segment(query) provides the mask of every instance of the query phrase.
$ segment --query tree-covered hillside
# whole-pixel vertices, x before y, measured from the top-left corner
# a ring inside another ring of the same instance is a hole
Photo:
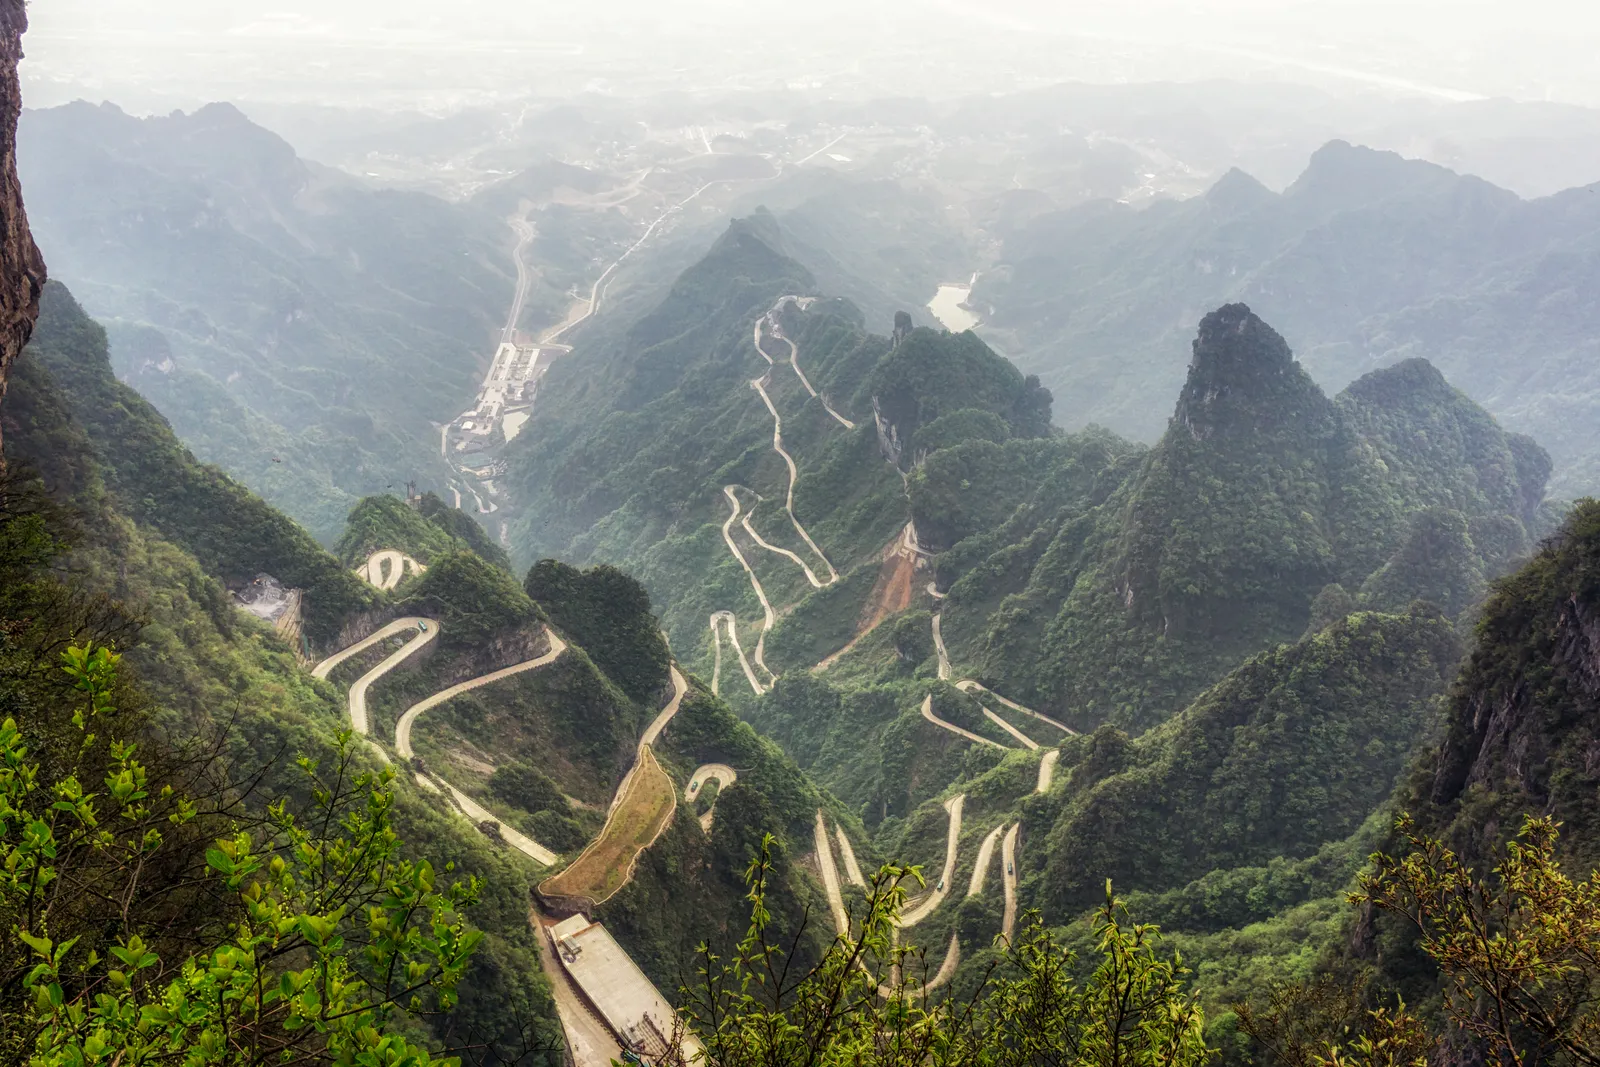
[[[292,520],[275,510],[220,470],[196,462],[152,405],[114,376],[108,356],[105,330],[84,312],[63,285],[51,283],[41,303],[41,324],[28,351],[35,370],[54,379],[67,415],[87,432],[103,482],[125,514],[191,553],[214,575],[236,589],[264,572],[305,591],[304,613],[307,636],[316,644],[335,638],[346,616],[377,605],[376,593],[354,576]],[[40,456],[40,465],[54,466],[67,460]]]
[[[346,722],[343,693],[309,675],[281,636],[240,610],[227,585],[267,567],[308,584],[306,629],[332,640],[349,618],[385,610],[383,595],[361,584],[294,524],[216,470],[196,464],[150,407],[111,377],[101,332],[60,285],[52,285],[34,340],[13,371],[1,413],[10,479],[0,491],[0,547],[6,592],[0,595],[0,709],[17,718],[29,743],[54,744],[75,698],[55,662],[67,642],[109,642],[125,655],[122,728],[153,766],[175,774],[181,787],[220,790],[230,817],[259,820],[271,799],[308,800],[296,756],[335,766],[335,734]],[[395,828],[413,856],[453,861],[457,875],[483,878],[482,898],[470,917],[487,935],[465,974],[456,1011],[409,1024],[425,1044],[489,1044],[505,1053],[550,1045],[554,1015],[526,919],[527,872],[512,857],[489,847],[476,828],[403,786],[394,809]],[[192,911],[152,948],[176,960],[208,933],[209,907]],[[41,512],[26,507],[32,479],[54,504]],[[153,873],[146,884],[153,895],[161,883]],[[159,921],[162,897],[150,902]]]
[[[1056,512],[1019,510],[1006,543],[976,532],[936,561],[950,594],[945,611],[945,637],[957,662],[967,660],[993,686],[1088,730],[1106,720],[1137,731],[1159,722],[1249,654],[1299,637],[1307,628],[1315,601],[1332,586],[1384,610],[1399,610],[1419,596],[1460,612],[1481,594],[1485,577],[1499,574],[1530,550],[1548,520],[1541,508],[1549,459],[1533,441],[1502,431],[1483,411],[1420,361],[1371,373],[1331,401],[1313,383],[1280,336],[1242,305],[1229,305],[1203,319],[1186,382],[1167,432],[1103,503]]]
[[[376,551],[393,550],[408,554],[425,565],[444,553],[466,549],[509,572],[510,564],[504,550],[490,538],[481,525],[459,510],[448,507],[435,493],[427,492],[420,495],[414,506],[396,496],[386,494],[364,498],[352,509],[346,520],[345,528],[335,547],[336,553],[347,566],[358,566]]]

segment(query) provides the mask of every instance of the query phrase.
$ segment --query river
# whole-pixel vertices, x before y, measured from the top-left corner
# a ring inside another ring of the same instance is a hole
[[[974,328],[980,321],[976,314],[962,306],[970,295],[972,286],[970,282],[963,284],[941,284],[927,306],[938,321],[951,332],[960,332]]]

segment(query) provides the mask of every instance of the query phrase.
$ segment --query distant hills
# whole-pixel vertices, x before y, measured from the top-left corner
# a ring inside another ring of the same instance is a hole
[[[512,294],[511,236],[499,215],[417,193],[372,190],[347,176],[298,158],[288,144],[224,103],[163,117],[138,119],[111,106],[80,103],[24,115],[18,158],[33,226],[54,277],[66,282],[109,333],[115,371],[155,404],[202,460],[220,464],[331,544],[353,502],[365,495],[444,473],[433,424],[454,418],[473,389]]]
[[[1225,175],[1202,197],[1135,208],[1103,200],[1040,216],[1007,237],[998,268],[981,277],[970,301],[986,310],[984,333],[1056,395],[1056,419],[1070,428],[1093,422],[1150,441],[1163,430],[1165,414],[1147,398],[1177,390],[1188,361],[1187,336],[1204,310],[1229,301],[1244,301],[1296,342],[1298,356],[1321,386],[1336,389],[1374,368],[1421,356],[1512,430],[1538,434],[1555,461],[1552,491],[1573,496],[1600,487],[1600,304],[1600,187],[1579,188],[1528,202],[1489,183],[1430,164],[1335,141],[1316,152],[1299,178],[1279,195],[1237,170]]]

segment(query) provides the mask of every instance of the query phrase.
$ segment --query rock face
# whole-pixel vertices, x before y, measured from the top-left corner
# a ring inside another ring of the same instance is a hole
[[[1495,856],[1526,814],[1552,814],[1563,823],[1563,846],[1575,861],[1570,869],[1588,871],[1600,858],[1600,815],[1593,801],[1600,783],[1600,503],[1581,501],[1562,528],[1523,569],[1500,584],[1485,609],[1477,647],[1458,684],[1443,740],[1434,755],[1424,758],[1404,804],[1425,828],[1441,832],[1461,854],[1476,862]]]
[[[29,229],[16,167],[16,131],[22,105],[17,67],[22,55],[21,38],[27,27],[25,0],[0,0],[0,404],[3,400],[10,369],[31,334],[39,309],[39,300],[46,277],[45,265]],[[0,470],[5,464],[0,453]]]

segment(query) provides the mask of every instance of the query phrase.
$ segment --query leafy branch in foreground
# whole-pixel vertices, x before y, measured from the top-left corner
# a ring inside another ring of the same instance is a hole
[[[1053,1067],[1058,1064],[1153,1064],[1198,1067],[1214,1054],[1203,1042],[1203,1013],[1183,988],[1187,972],[1178,957],[1162,957],[1156,927],[1133,923],[1111,892],[1092,918],[1098,944],[1091,971],[1057,942],[1035,913],[1027,916],[1021,934],[983,974],[970,996],[938,998],[902,976],[907,949],[897,943],[896,918],[917,869],[890,865],[879,870],[865,889],[865,905],[853,919],[850,934],[838,936],[817,964],[799,975],[790,972],[792,957],[770,939],[766,897],[772,869],[772,839],[768,836],[746,874],[752,919],[747,933],[726,959],[701,944],[698,987],[683,990],[685,1021],[705,1045],[705,1060],[723,1067],[822,1067],[849,1064],[853,1067]]]
[[[91,763],[47,782],[13,719],[0,724],[0,918],[7,936],[32,957],[20,980],[32,1009],[5,1020],[6,1043],[35,1067],[292,1064],[426,1065],[437,1061],[392,1028],[406,1014],[448,1010],[468,958],[482,937],[460,917],[481,889],[475,879],[436,888],[432,865],[404,860],[391,821],[393,771],[359,772],[353,738],[343,732],[330,773],[302,757],[311,803],[300,815],[283,799],[271,805],[256,834],[242,829],[213,840],[192,880],[222,899],[227,932],[182,958],[162,958],[127,909],[171,836],[194,820],[197,809],[168,786],[154,786],[132,743],[113,742],[99,784],[79,780]],[[110,718],[120,657],[105,647],[69,647],[63,667],[85,701],[71,717],[86,753],[94,746],[96,725]],[[56,941],[52,922],[63,885],[78,881],[82,893],[103,895],[103,928]]]
[[[1444,979],[1445,1010],[1451,1025],[1484,1043],[1492,1059],[1518,1067],[1530,1063],[1600,1065],[1600,887],[1595,876],[1577,883],[1561,871],[1555,855],[1560,826],[1550,817],[1528,817],[1491,879],[1480,879],[1439,841],[1419,834],[1408,817],[1401,816],[1396,828],[1410,847],[1401,860],[1380,853],[1351,902],[1366,903],[1407,918],[1419,931],[1421,949],[1437,963]]]
[[[1235,1005],[1241,1027],[1275,1063],[1290,1067],[1425,1067],[1433,1049],[1462,1040],[1477,1046],[1475,1060],[1512,1067],[1543,1065],[1594,1067],[1600,1063],[1600,878],[1576,882],[1562,872],[1555,856],[1560,827],[1550,817],[1529,817],[1490,878],[1480,878],[1440,841],[1419,833],[1409,816],[1400,816],[1395,829],[1407,847],[1400,859],[1379,852],[1349,901],[1401,916],[1416,929],[1419,947],[1438,967],[1443,993],[1443,1028],[1427,1025],[1400,1003],[1374,1009],[1359,986],[1342,987],[1331,979],[1279,986],[1265,1006]]]

